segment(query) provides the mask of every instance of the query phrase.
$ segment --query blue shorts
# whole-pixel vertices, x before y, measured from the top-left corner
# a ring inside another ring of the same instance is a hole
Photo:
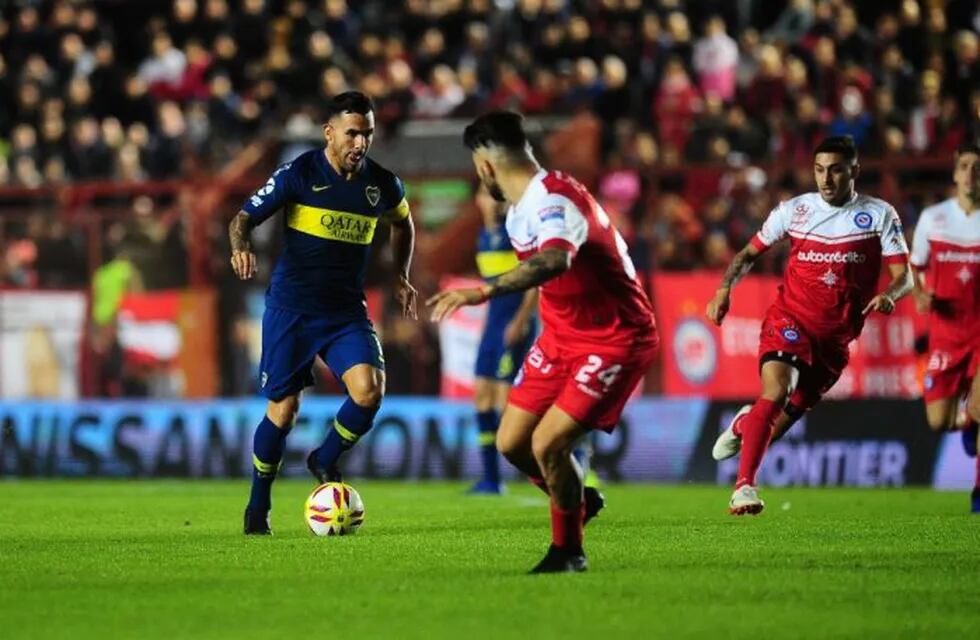
[[[528,351],[536,338],[537,330],[537,323],[532,320],[526,337],[522,342],[511,347],[504,346],[504,332],[507,324],[501,323],[488,324],[485,328],[478,349],[474,376],[512,383]]]
[[[271,400],[278,400],[297,393],[314,383],[312,368],[318,354],[339,380],[345,371],[358,364],[368,364],[379,369],[384,369],[384,360],[381,345],[369,319],[342,320],[314,315],[309,315],[267,306],[263,316],[262,331],[262,350],[259,381],[261,394]]]

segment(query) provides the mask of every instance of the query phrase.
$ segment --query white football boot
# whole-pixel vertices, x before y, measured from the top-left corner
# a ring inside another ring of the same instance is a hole
[[[725,460],[734,456],[739,453],[741,446],[741,437],[735,434],[733,429],[738,420],[748,413],[751,409],[753,405],[743,405],[735,415],[726,429],[717,438],[712,450],[712,457],[717,461]]]
[[[750,485],[744,485],[734,491],[730,501],[729,512],[733,515],[757,515],[763,511],[765,504],[759,497],[757,488]]]

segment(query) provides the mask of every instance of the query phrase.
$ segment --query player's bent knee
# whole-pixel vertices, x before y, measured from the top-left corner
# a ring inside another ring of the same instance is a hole
[[[499,453],[509,460],[521,454],[521,450],[525,447],[522,438],[518,437],[509,430],[505,428],[501,428],[497,430],[496,439],[496,447]]]
[[[358,405],[362,407],[375,408],[380,406],[384,395],[384,380],[374,376],[362,378],[347,384],[347,391],[353,401]]]
[[[300,402],[298,394],[293,396],[288,396],[280,400],[274,401],[270,400],[267,406],[267,414],[270,420],[280,428],[288,428],[292,426],[298,414]]]

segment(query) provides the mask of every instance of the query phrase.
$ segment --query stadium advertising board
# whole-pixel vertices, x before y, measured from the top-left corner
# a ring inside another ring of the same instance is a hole
[[[251,435],[265,408],[264,400],[252,399],[203,402],[117,402],[91,401],[72,403],[9,402],[0,407],[0,476],[241,477],[250,473]],[[762,466],[760,480],[766,486],[833,486],[888,487],[912,484],[957,488],[972,479],[959,443],[944,442],[927,430],[918,401],[831,401],[820,405],[784,439],[776,443]],[[717,464],[710,457],[711,444],[738,406],[730,403],[712,403],[699,399],[640,399],[630,402],[618,429],[611,435],[595,434],[593,463],[602,478],[612,481],[705,482],[731,484],[737,466],[733,460]],[[373,430],[345,459],[346,470],[353,477],[408,479],[451,479],[475,477],[479,469],[477,430],[470,403],[430,399],[395,397],[386,399]],[[305,475],[305,454],[320,442],[339,403],[335,397],[309,397],[287,442],[283,474]]]
[[[0,398],[54,398],[73,399],[79,397],[82,340],[86,323],[87,299],[84,292],[72,291],[0,291]]]
[[[926,426],[922,403],[918,401],[865,400],[861,401],[826,401],[814,408],[781,439],[771,445],[759,471],[760,485],[773,487],[801,486],[892,487],[933,484],[942,471],[937,456],[941,439]],[[728,424],[740,405],[713,402],[696,448],[694,462],[689,469],[687,480],[733,484],[738,466],[737,458],[715,463],[710,454],[715,438]],[[949,454],[950,461],[957,456],[968,459],[960,448]]]
[[[266,406],[257,400],[202,402],[110,402],[90,401],[71,404],[24,402],[9,403],[0,408],[0,476],[241,477],[251,472],[251,435]],[[462,478],[477,475],[479,467],[476,423],[469,403],[396,397],[386,399],[372,432],[344,459],[347,472],[354,476],[378,478]],[[684,477],[708,404],[698,400],[640,400],[630,404],[615,436],[597,436],[595,462],[600,474],[611,479],[674,481]],[[305,475],[305,454],[320,443],[338,405],[337,398],[315,397],[304,400],[302,412],[286,444],[284,475]]]
[[[441,397],[459,399],[472,398],[473,392],[475,363],[487,312],[487,304],[461,307],[438,326],[441,358]],[[441,289],[480,286],[483,281],[470,278],[452,276],[442,278],[440,285]]]
[[[705,396],[716,399],[734,399],[754,396],[758,390],[758,345],[762,318],[775,297],[780,278],[773,276],[750,276],[741,281],[732,296],[732,307],[721,328],[710,324],[704,316],[705,305],[718,287],[718,275],[707,273],[685,273],[681,274],[658,274],[653,277],[654,300],[662,342],[664,369],[664,393],[674,396]],[[915,313],[911,299],[899,301],[895,312],[889,316],[874,314],[868,318],[860,339],[851,344],[851,362],[829,395],[834,398],[917,398],[921,393],[918,363],[914,348],[916,325],[922,321]]]

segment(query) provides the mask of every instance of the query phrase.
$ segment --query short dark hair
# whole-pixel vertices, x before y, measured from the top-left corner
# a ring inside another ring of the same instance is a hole
[[[514,111],[491,111],[478,117],[469,125],[465,129],[463,135],[463,144],[472,151],[482,147],[497,146],[514,153],[523,153],[528,147],[528,139],[523,127],[523,117]]]
[[[980,156],[980,141],[968,138],[960,142],[956,150],[955,157],[958,158],[965,154],[974,154]]]
[[[364,115],[374,111],[374,104],[370,97],[363,93],[358,91],[349,91],[335,95],[327,101],[326,108],[326,115],[325,119],[328,121],[337,115],[344,113],[356,113]]]
[[[814,158],[817,154],[824,153],[832,153],[841,154],[849,162],[853,162],[857,160],[858,154],[856,146],[853,139],[850,135],[844,135],[840,136],[833,136],[823,139],[814,151]]]

